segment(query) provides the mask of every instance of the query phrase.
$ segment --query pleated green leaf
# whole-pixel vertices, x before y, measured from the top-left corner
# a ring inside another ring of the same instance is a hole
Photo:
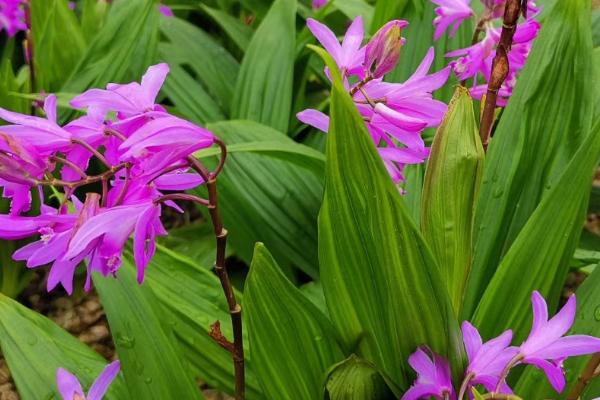
[[[85,49],[85,39],[75,13],[68,6],[68,2],[63,0],[31,0],[31,29],[33,37],[34,53],[34,61],[36,76],[36,92],[43,90],[49,92],[57,91],[65,82],[77,64]]]
[[[221,321],[221,332],[232,341],[233,337],[228,309],[219,280],[210,269],[214,263],[215,250],[204,245],[206,252],[203,257],[212,259],[206,264],[202,264],[199,255],[192,260],[189,253],[172,251],[159,245],[155,254],[146,272],[146,280],[144,285],[149,285],[165,313],[161,315],[161,322],[171,327],[187,361],[191,367],[195,376],[211,386],[226,393],[233,394],[235,381],[231,354],[218,345],[209,335],[211,325],[216,321]],[[264,398],[255,374],[249,350],[246,354],[246,396],[248,400],[258,400]],[[188,239],[193,245],[196,234],[189,231]],[[241,294],[236,292],[238,303],[243,301]],[[214,244],[214,233],[210,232]],[[245,339],[246,349],[249,342]]]
[[[293,96],[293,81],[295,50],[295,28],[296,0],[277,0],[272,5],[267,15],[256,31],[245,54],[238,78],[232,105],[232,118],[253,120],[287,133]]]
[[[554,186],[544,198],[516,239],[499,266],[484,294],[474,314],[474,325],[478,327],[483,337],[492,337],[509,328],[513,330],[516,343],[525,338],[531,324],[530,297],[533,290],[537,290],[548,299],[551,311],[555,307],[564,283],[571,259],[579,238],[585,217],[592,179],[600,154],[600,120],[594,127]]]
[[[267,399],[276,400],[317,399],[321,396],[326,373],[330,366],[343,359],[343,353],[336,340],[333,328],[330,322],[313,303],[304,296],[281,272],[275,261],[263,244],[257,243],[245,289],[244,306],[255,370],[262,384]]]
[[[427,344],[437,352],[450,358],[454,367],[462,364],[462,358],[457,323],[451,303],[434,258],[411,218],[397,187],[393,184],[354,103],[344,88],[339,74],[332,59],[318,48],[333,74],[330,129],[327,141],[327,156],[325,194],[319,217],[319,254],[321,278],[331,317],[347,345],[352,346],[358,355],[374,363],[392,378],[401,388],[406,388],[411,380],[407,359],[417,346]]]
[[[165,59],[169,64],[178,64],[191,70],[206,92],[210,94],[223,112],[227,114],[232,100],[238,94],[234,94],[235,84],[239,69],[239,64],[228,51],[223,48],[216,40],[201,29],[186,21],[178,18],[161,18],[160,30],[168,40],[168,45],[161,43],[160,50],[161,57]],[[218,120],[219,114],[205,120],[209,121]],[[189,89],[190,96],[196,88],[192,85]]]
[[[374,365],[352,354],[350,357],[333,367],[329,374],[325,387],[325,394],[324,398],[327,400],[382,400],[398,398],[387,385],[384,378]]]
[[[0,294],[0,348],[7,362],[21,399],[26,400],[57,399],[61,398],[56,386],[56,372],[59,367],[64,368],[76,375],[86,391],[108,363],[101,356],[47,318]],[[123,379],[120,375],[113,381],[104,399],[109,400],[125,400],[135,398],[129,396]]]
[[[373,20],[371,26],[371,33],[375,33],[382,26],[389,21],[395,19],[405,16],[405,10],[413,6],[415,10],[420,11],[422,4],[421,0],[376,0],[375,4]]]
[[[446,115],[435,136],[426,172],[422,198],[421,217],[421,230],[437,261],[447,286],[455,311],[459,313],[472,259],[472,234],[475,205],[483,170],[484,152],[479,135],[471,97],[467,89],[459,85],[450,104]]]
[[[136,281],[134,267],[128,259],[124,259],[118,274],[118,279],[94,274],[94,283],[107,316],[121,366],[131,398],[140,399],[203,399],[203,398],[180,348],[178,346],[171,326],[161,323],[161,306],[151,289],[146,286],[140,286]]]
[[[66,93],[80,93],[89,88],[103,88],[110,82],[120,83],[125,82],[138,81],[149,65],[156,61],[158,37],[158,8],[156,0],[114,0],[106,19],[106,23],[90,43],[80,61],[61,90]]]
[[[567,359],[564,364],[567,384],[563,393],[558,394],[551,388],[544,373],[530,366],[520,379],[514,391],[525,399],[535,398],[544,398],[567,399],[569,395],[585,368],[591,357],[587,357],[575,357]],[[575,320],[569,334],[580,334],[600,337],[600,290],[600,270],[597,266],[594,271],[576,291],[577,301],[577,312]],[[600,392],[593,393],[588,392],[584,399],[591,399],[599,396]]]
[[[217,9],[209,7],[205,5],[201,5],[201,7],[227,34],[233,42],[237,45],[240,50],[245,51],[249,45],[254,32],[252,28],[244,23],[239,19]]]
[[[465,303],[465,319],[476,308],[477,302],[504,256],[542,200],[547,198],[590,128],[595,100],[590,22],[590,1],[586,0],[557,1],[549,14],[534,45],[526,66],[520,76],[514,93],[502,116],[488,152],[480,199],[476,213],[474,262]]]
[[[285,266],[293,264],[314,278],[318,278],[317,243],[317,216],[322,194],[322,176],[311,169],[301,166],[296,162],[258,154],[244,153],[234,153],[229,156],[223,172],[218,181],[222,214],[226,226],[230,233],[229,239],[239,256],[247,262],[251,261],[254,243],[263,242],[270,248],[280,265]],[[303,146],[295,143],[283,134],[263,125],[248,121],[230,121],[207,125],[209,129],[224,140],[229,145],[262,140],[279,142],[295,146]]]
[[[210,96],[202,84],[194,79],[185,69],[173,61],[171,57],[174,51],[171,45],[162,43],[159,47],[159,52],[162,59],[166,60],[170,68],[170,72],[161,91],[175,104],[177,112],[186,116],[193,115],[195,122],[202,125],[209,122],[213,122],[225,119],[223,111],[216,101]]]

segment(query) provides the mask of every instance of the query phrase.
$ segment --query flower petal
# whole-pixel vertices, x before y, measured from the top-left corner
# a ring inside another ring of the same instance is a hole
[[[87,400],[101,400],[104,395],[107,391],[109,386],[119,373],[120,369],[120,362],[117,360],[107,365],[92,385],[88,393]]]
[[[56,375],[57,383],[58,390],[64,400],[72,400],[76,394],[82,397],[85,395],[77,378],[72,374],[66,370],[62,368],[58,368]]]
[[[322,131],[323,132],[327,133],[329,129],[329,125],[330,121],[329,117],[325,114],[317,110],[311,109],[307,109],[300,112],[296,115],[299,120],[304,123]]]

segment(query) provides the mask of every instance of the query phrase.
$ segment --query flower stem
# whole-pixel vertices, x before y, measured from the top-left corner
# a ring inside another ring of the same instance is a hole
[[[219,166],[215,173],[210,173],[204,165],[198,160],[191,156],[187,159],[195,171],[202,176],[206,183],[208,191],[208,197],[209,203],[208,207],[216,238],[217,247],[216,252],[215,272],[219,278],[228,306],[233,330],[234,338],[233,343],[227,344],[221,334],[217,324],[213,325],[212,336],[220,345],[229,350],[232,355],[234,365],[235,377],[235,400],[244,400],[245,396],[245,378],[244,355],[242,328],[242,311],[241,306],[237,302],[233,288],[226,268],[225,259],[227,238],[228,232],[223,226],[222,220],[219,211],[216,175],[220,172]],[[220,166],[226,157],[226,147],[222,142],[218,142],[222,152],[222,159]]]
[[[503,26],[501,36],[492,65],[492,70],[488,85],[484,108],[481,118],[480,131],[480,136],[485,150],[487,150],[495,117],[495,113],[498,93],[509,73],[509,64],[508,55],[511,49],[513,39],[516,29],[519,16],[521,12],[521,0],[507,0],[505,10]]]
[[[518,364],[524,357],[521,353],[519,353],[514,356],[504,368],[500,374],[498,382],[494,391],[494,393],[492,393],[493,397],[491,398],[496,398],[496,396],[500,390],[500,388],[502,384],[506,379],[509,373],[511,368]]]
[[[105,167],[110,168],[108,169],[112,168],[110,164],[102,154],[97,150],[86,142],[82,140],[76,139],[71,139],[71,142],[74,144],[80,145],[94,155],[99,161],[103,163]]]
[[[467,374],[462,383],[459,391],[458,400],[463,400],[467,388],[469,383],[474,376],[475,376],[473,372],[469,372],[471,373]]]
[[[600,353],[595,353],[592,357],[586,366],[584,370],[580,376],[579,376],[575,385],[566,400],[576,400],[580,398],[589,382],[597,375],[597,370],[600,365]]]

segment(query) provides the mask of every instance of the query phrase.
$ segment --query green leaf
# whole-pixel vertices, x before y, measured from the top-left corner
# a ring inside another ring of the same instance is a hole
[[[317,243],[317,233],[316,220],[322,193],[321,175],[292,161],[298,157],[291,157],[291,161],[258,154],[233,153],[228,159],[223,172],[219,179],[220,204],[223,220],[230,233],[229,238],[239,256],[247,262],[251,261],[254,243],[263,242],[272,249],[275,257],[282,266],[293,264],[314,278],[318,278]],[[297,144],[283,134],[263,125],[247,121],[227,121],[208,125],[208,129],[224,140],[231,147],[239,143],[260,141],[279,142],[285,147],[305,148],[302,152],[311,153],[309,149]]]
[[[202,264],[184,255],[158,245],[157,251],[146,272],[146,284],[151,288],[164,313],[161,317],[161,322],[171,327],[195,376],[215,388],[228,393],[234,393],[234,374],[231,354],[218,345],[209,335],[210,325],[217,321],[221,321],[221,331],[230,341],[233,337],[227,304],[218,278]],[[264,398],[254,371],[250,352],[246,352],[246,395],[248,400],[258,400]],[[241,294],[236,292],[236,297],[239,302],[243,300]],[[209,252],[214,259],[214,249]],[[194,237],[188,239],[193,243]]]
[[[437,261],[448,289],[455,312],[459,314],[472,260],[472,234],[475,205],[483,169],[483,162],[485,155],[478,132],[478,127],[473,109],[473,102],[467,88],[459,86],[450,104],[446,115],[435,136],[426,172],[422,198],[421,215],[421,230]]]
[[[227,146],[227,150],[228,154],[243,153],[254,153],[267,155],[276,159],[285,160],[297,165],[311,170],[318,174],[322,174],[325,162],[325,158],[324,154],[307,146],[299,144],[280,135],[277,140],[266,140],[251,142],[235,143]],[[215,156],[220,154],[220,149],[212,148],[195,153],[196,157],[201,158],[209,156]]]
[[[369,4],[363,0],[334,0],[332,4],[349,18],[349,19],[354,20],[356,17],[361,16],[364,22],[365,30],[368,31],[372,21],[373,17],[374,10],[373,6]]]
[[[313,303],[304,296],[281,272],[275,261],[264,245],[259,242],[256,246],[250,272],[246,282],[244,306],[252,354],[257,374],[261,382],[267,398],[275,400],[284,399],[318,399],[322,391],[322,386],[326,371],[333,364],[343,359],[343,353],[335,338],[334,330],[330,322]]]
[[[56,372],[59,367],[66,369],[77,376],[84,389],[88,389],[107,363],[100,355],[45,317],[0,294],[0,346],[18,390],[21,400],[61,399],[56,386]],[[124,381],[120,375],[111,385],[104,399],[109,400],[129,398]]]
[[[557,2],[544,24],[526,65],[518,80],[517,86],[502,116],[488,152],[480,197],[476,214],[474,262],[465,301],[465,319],[472,312],[500,262],[540,203],[547,198],[590,129],[596,96],[593,71],[590,26],[590,2],[586,0]]]
[[[195,80],[185,69],[173,62],[170,56],[174,51],[171,45],[162,44],[159,46],[160,56],[169,62],[170,72],[162,89],[163,93],[174,103],[177,112],[201,125],[225,119],[223,112],[217,103],[206,91],[202,84]]]
[[[319,217],[319,256],[321,277],[331,317],[347,345],[355,345],[357,354],[378,366],[400,386],[406,388],[413,377],[407,362],[409,355],[420,345],[426,343],[439,353],[450,357],[452,363],[457,369],[462,363],[462,352],[456,318],[434,258],[411,218],[397,188],[392,182],[377,151],[364,123],[343,84],[333,61],[324,51],[318,49],[333,74],[330,130],[327,141],[327,154],[325,196]]]
[[[31,111],[31,103],[17,96],[12,95],[12,93],[23,91],[30,92],[29,87],[25,87],[18,79],[13,70],[11,60],[8,58],[3,58],[0,64],[0,106],[15,112],[19,112],[25,114],[29,114]],[[29,83],[27,78],[27,86]]]
[[[64,83],[77,64],[85,49],[85,40],[79,22],[74,13],[68,6],[68,2],[63,0],[32,0],[30,5],[31,11],[31,29],[33,37],[34,55],[34,61],[36,76],[36,91],[52,92],[58,90]]]
[[[161,32],[165,35],[169,42],[167,46],[161,44],[160,49],[161,56],[171,65],[176,64],[186,67],[195,74],[197,79],[225,113],[229,112],[230,103],[238,94],[234,93],[236,79],[239,69],[239,64],[224,48],[205,32],[187,21],[177,18],[162,18],[160,26]],[[218,120],[214,116],[211,121]]]
[[[107,0],[83,0],[83,3],[81,17],[81,24],[83,36],[87,42],[91,42],[96,35],[101,29],[104,24],[106,15],[108,14],[109,5]]]
[[[420,0],[376,0],[375,4],[373,20],[371,26],[371,33],[375,33],[379,29],[386,23],[391,20],[404,16],[406,8],[412,6],[416,7],[420,11],[422,5]]]
[[[178,228],[169,230],[168,236],[160,238],[158,241],[167,248],[177,253],[183,254],[189,259],[194,261],[194,264],[208,270],[212,269],[214,265],[216,246],[214,232],[210,223],[204,222],[202,223],[190,223]]]
[[[158,9],[156,0],[116,0],[111,7],[106,19],[106,23],[91,42],[82,58],[63,87],[61,91],[67,93],[80,93],[89,88],[102,88],[111,82],[122,82],[139,81],[142,75],[150,64],[155,61],[158,41]],[[63,116],[63,120],[72,113]]]
[[[530,306],[530,297],[533,290],[539,290],[549,301],[551,311],[555,306],[569,268],[569,263],[581,232],[590,190],[590,185],[600,154],[600,119],[580,147],[560,178],[544,198],[516,239],[499,266],[484,294],[474,314],[474,325],[478,326],[483,337],[491,337],[509,328],[513,330],[516,341],[524,339],[530,326],[531,319]]]
[[[6,241],[2,240],[0,243],[0,293],[11,298],[16,298],[28,285],[33,275],[31,271],[26,268],[23,262],[17,262],[12,259],[12,255],[18,247],[16,241]]]
[[[199,5],[224,31],[238,47],[240,50],[244,51],[248,48],[251,39],[255,31],[248,25],[226,13],[217,9],[212,8],[205,5]]]
[[[118,279],[94,274],[94,283],[98,292],[107,317],[121,364],[127,387],[132,398],[165,399],[204,399],[193,378],[183,354],[177,344],[171,327],[160,323],[161,309],[155,295],[149,287],[137,284],[133,266],[128,259],[124,259],[123,264],[118,273]]]
[[[573,357],[566,360],[564,364],[567,384],[564,391],[559,395],[553,390],[543,372],[532,367],[528,367],[520,379],[514,391],[524,398],[546,398],[567,399],[573,388],[577,383],[579,377],[583,372],[591,357],[587,356],[585,357]],[[600,291],[597,290],[600,285],[600,269],[596,268],[592,274],[585,280],[583,284],[576,292],[577,298],[577,312],[574,324],[568,334],[580,334],[600,337]],[[583,398],[592,398],[593,396],[584,396]],[[596,397],[600,393],[595,393]]]
[[[384,378],[374,365],[352,354],[350,357],[333,367],[329,373],[325,386],[325,400],[381,400],[397,398],[387,385]]]
[[[233,117],[239,119],[247,119],[257,121],[283,132],[287,132],[291,109],[293,94],[293,81],[295,50],[295,28],[296,0],[277,0],[272,5],[269,12],[256,31],[246,52],[242,64],[236,87],[236,94],[233,99],[232,110]]]

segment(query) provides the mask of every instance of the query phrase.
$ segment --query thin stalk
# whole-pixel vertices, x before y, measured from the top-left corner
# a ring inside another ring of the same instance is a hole
[[[98,160],[104,164],[104,166],[110,169],[112,167],[108,161],[106,159],[101,153],[86,142],[82,140],[76,139],[71,139],[71,142],[74,144],[80,145],[94,155]]]
[[[521,353],[519,353],[513,357],[500,374],[498,382],[494,391],[494,393],[492,393],[493,397],[491,398],[498,398],[494,396],[499,396],[498,392],[500,391],[500,388],[502,384],[506,379],[509,373],[511,368],[518,364],[524,357]]]
[[[501,36],[492,65],[491,76],[488,85],[484,108],[481,118],[480,131],[480,136],[485,150],[487,150],[495,117],[498,93],[509,72],[509,64],[508,55],[511,49],[514,35],[516,30],[518,18],[521,12],[521,0],[507,0],[505,10]]]
[[[570,393],[567,398],[567,400],[578,400],[591,380],[598,375],[597,370],[600,365],[600,353],[595,353],[592,357],[579,377],[575,385]]]
[[[86,178],[87,174],[77,165],[69,160],[59,156],[51,156],[50,159],[52,161],[57,162],[69,167],[73,170],[82,178]]]
[[[470,372],[465,378],[461,385],[459,392],[458,399],[459,400],[463,400],[467,388],[469,383],[474,376],[474,372]]]
[[[72,189],[94,183],[100,182],[104,179],[109,179],[115,175],[119,171],[123,169],[131,166],[131,163],[125,162],[110,168],[109,170],[99,175],[93,176],[89,176],[85,178],[78,181],[74,181],[70,182],[54,178],[49,179],[45,180],[35,180],[32,182],[36,185],[45,186],[54,186],[67,188]]]
[[[167,201],[179,200],[183,201],[187,201],[202,205],[207,207],[210,205],[208,200],[202,198],[194,195],[185,194],[181,193],[170,194],[164,195],[153,201],[157,204],[159,203],[163,203]]]
[[[235,400],[244,400],[245,396],[245,378],[244,355],[242,329],[242,311],[241,306],[237,302],[233,288],[226,268],[225,259],[227,239],[228,232],[223,225],[219,210],[217,188],[216,173],[210,173],[204,165],[198,160],[191,156],[187,158],[193,169],[200,174],[207,184],[209,205],[208,207],[216,238],[217,247],[216,252],[215,272],[219,278],[228,306],[233,330],[234,338],[233,343],[230,343],[221,335],[218,322],[212,328],[211,335],[220,345],[229,350],[232,355],[234,365],[235,377]],[[226,149],[224,145],[220,147],[224,153],[222,159],[226,157]]]
[[[30,74],[31,92],[34,93],[36,92],[36,78],[34,66],[34,57],[33,38],[31,28],[31,5],[29,0],[25,4],[25,22],[27,26],[26,36],[24,49],[25,57],[26,64],[28,65]],[[32,105],[32,116],[35,112],[35,105]]]

